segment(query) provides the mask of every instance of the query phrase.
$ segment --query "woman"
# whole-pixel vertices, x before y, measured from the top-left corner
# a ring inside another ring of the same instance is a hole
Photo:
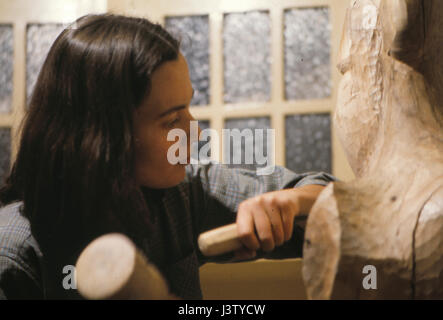
[[[199,266],[208,261],[198,252],[197,239],[200,232],[236,221],[245,249],[236,252],[236,259],[301,256],[303,229],[293,225],[294,216],[308,212],[320,191],[333,178],[325,174],[296,174],[278,166],[272,175],[257,176],[250,170],[230,169],[218,164],[198,165],[169,164],[166,151],[174,142],[166,141],[170,129],[179,128],[188,133],[192,117],[189,112],[192,90],[186,62],[180,53],[178,42],[161,27],[146,20],[106,14],[81,17],[76,23],[76,29],[65,29],[54,43],[43,66],[34,90],[24,125],[17,158],[6,185],[0,192],[0,199],[5,206],[0,212],[0,296],[7,298],[79,298],[76,290],[63,289],[63,266],[74,265],[81,250],[93,239],[107,232],[122,232],[131,238],[153,263],[157,265],[169,282],[172,293],[184,298],[201,298],[198,271]],[[231,256],[222,256],[214,261],[230,261]]]

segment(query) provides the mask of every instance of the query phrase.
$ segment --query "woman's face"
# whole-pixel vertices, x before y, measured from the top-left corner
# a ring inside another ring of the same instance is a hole
[[[185,177],[185,164],[170,164],[167,158],[168,150],[176,141],[167,141],[168,132],[173,129],[181,129],[185,131],[187,136],[187,159],[189,164],[190,142],[190,121],[195,120],[190,113],[189,105],[193,95],[193,90],[189,75],[187,63],[184,57],[180,53],[177,60],[165,62],[156,69],[151,78],[151,90],[149,96],[145,98],[141,105],[134,113],[135,162],[136,177],[139,184],[152,188],[167,188],[179,184]]]

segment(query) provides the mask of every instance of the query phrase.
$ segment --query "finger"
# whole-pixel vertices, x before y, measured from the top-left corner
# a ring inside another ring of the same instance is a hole
[[[272,228],[271,223],[267,214],[264,209],[260,206],[256,206],[253,210],[254,220],[255,225],[258,236],[261,244],[261,248],[265,251],[269,251],[273,250],[275,246]]]
[[[269,218],[271,224],[273,235],[274,240],[276,246],[282,245],[285,239],[285,235],[283,227],[282,214],[281,216],[280,208],[273,206],[274,207],[270,207],[266,208],[266,212]]]
[[[255,233],[255,229],[254,220],[252,214],[249,209],[243,206],[239,206],[239,210],[237,216],[237,229],[240,240],[246,248],[256,251],[260,248],[260,243]]]
[[[237,250],[234,252],[234,256],[232,260],[231,260],[232,262],[237,261],[247,260],[252,259],[256,257],[256,252],[255,250],[251,250],[246,248],[242,248],[242,249]]]
[[[281,207],[282,221],[284,231],[284,235],[285,241],[287,241],[291,239],[293,231],[294,218],[296,214],[297,213],[293,211],[298,209],[292,207],[288,205],[284,205]]]

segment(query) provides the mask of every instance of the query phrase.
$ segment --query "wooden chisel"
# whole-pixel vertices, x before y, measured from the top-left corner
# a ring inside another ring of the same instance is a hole
[[[244,247],[238,235],[237,227],[236,223],[210,230],[199,235],[198,242],[199,248],[203,255],[210,257],[211,256],[215,256],[235,251]],[[295,217],[294,222],[299,221],[305,221],[308,217],[303,215]]]

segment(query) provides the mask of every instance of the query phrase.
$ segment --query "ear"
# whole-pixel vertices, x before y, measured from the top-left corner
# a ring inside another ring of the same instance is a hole
[[[383,40],[386,52],[394,58],[409,65],[415,69],[419,70],[423,60],[424,52],[425,30],[424,9],[424,0],[383,0],[380,10],[383,24]]]

